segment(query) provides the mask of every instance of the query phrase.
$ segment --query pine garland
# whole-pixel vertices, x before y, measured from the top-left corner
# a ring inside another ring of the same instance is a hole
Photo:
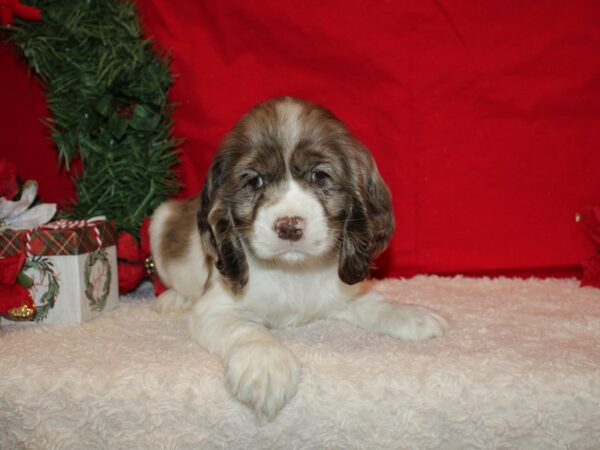
[[[177,143],[172,136],[170,115],[173,107],[166,99],[171,80],[167,59],[155,51],[150,40],[143,38],[134,5],[130,1],[116,0],[91,1],[87,0],[29,0],[28,4],[42,9],[43,18],[41,22],[16,21],[8,35],[34,71],[47,86],[47,102],[51,115],[47,121],[62,164],[69,171],[74,158],[80,156],[84,169],[81,174],[74,174],[78,199],[68,210],[69,217],[78,219],[87,218],[102,214],[117,221],[119,228],[137,235],[141,221],[161,202],[176,191],[179,186],[173,171],[178,156],[174,150]]]

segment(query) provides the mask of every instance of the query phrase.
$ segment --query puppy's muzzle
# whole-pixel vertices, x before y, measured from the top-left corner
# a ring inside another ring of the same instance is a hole
[[[283,240],[296,241],[300,240],[302,238],[304,230],[304,219],[298,216],[288,217],[287,216],[279,218],[274,222],[273,226],[273,230],[277,233],[279,238]]]

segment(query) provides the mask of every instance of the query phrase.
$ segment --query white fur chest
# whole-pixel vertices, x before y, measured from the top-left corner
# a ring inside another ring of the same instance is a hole
[[[242,309],[273,327],[282,327],[292,325],[300,325],[324,317],[339,305],[341,305],[341,283],[337,274],[337,265],[335,259],[322,260],[312,264],[300,266],[284,265],[273,263],[269,264],[249,257],[250,280],[240,300]]]

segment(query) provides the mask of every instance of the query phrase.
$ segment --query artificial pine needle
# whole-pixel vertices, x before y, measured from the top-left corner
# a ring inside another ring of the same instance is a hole
[[[179,187],[173,168],[178,162],[176,147],[178,143],[172,136],[171,112],[174,106],[166,99],[171,80],[166,57],[157,54],[148,40],[144,38],[132,2],[120,0],[106,0],[102,2],[90,2],[86,0],[32,0],[27,3],[40,8],[43,15],[42,22],[28,22],[17,19],[7,34],[38,77],[47,84],[47,103],[52,116],[44,121],[49,127],[59,155],[59,164],[69,171],[75,159],[80,159],[85,169],[75,179],[78,198],[67,212],[68,216],[79,219],[101,214],[117,221],[118,228],[137,235],[141,221]]]

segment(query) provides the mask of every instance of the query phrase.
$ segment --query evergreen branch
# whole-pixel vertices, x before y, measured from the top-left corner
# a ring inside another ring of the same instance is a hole
[[[8,35],[34,72],[47,86],[47,102],[51,115],[46,121],[59,156],[59,164],[70,170],[75,159],[82,160],[84,170],[75,180],[78,199],[66,212],[71,218],[84,218],[102,214],[117,221],[118,228],[137,235],[141,221],[163,201],[177,191],[179,185],[173,170],[179,159],[175,148],[179,142],[172,137],[170,116],[174,106],[166,100],[171,78],[166,57],[156,53],[150,40],[144,38],[133,3],[121,0],[106,0],[102,2],[90,2],[86,0],[30,0],[29,4],[41,8],[43,15],[42,22],[28,22],[17,19]]]

